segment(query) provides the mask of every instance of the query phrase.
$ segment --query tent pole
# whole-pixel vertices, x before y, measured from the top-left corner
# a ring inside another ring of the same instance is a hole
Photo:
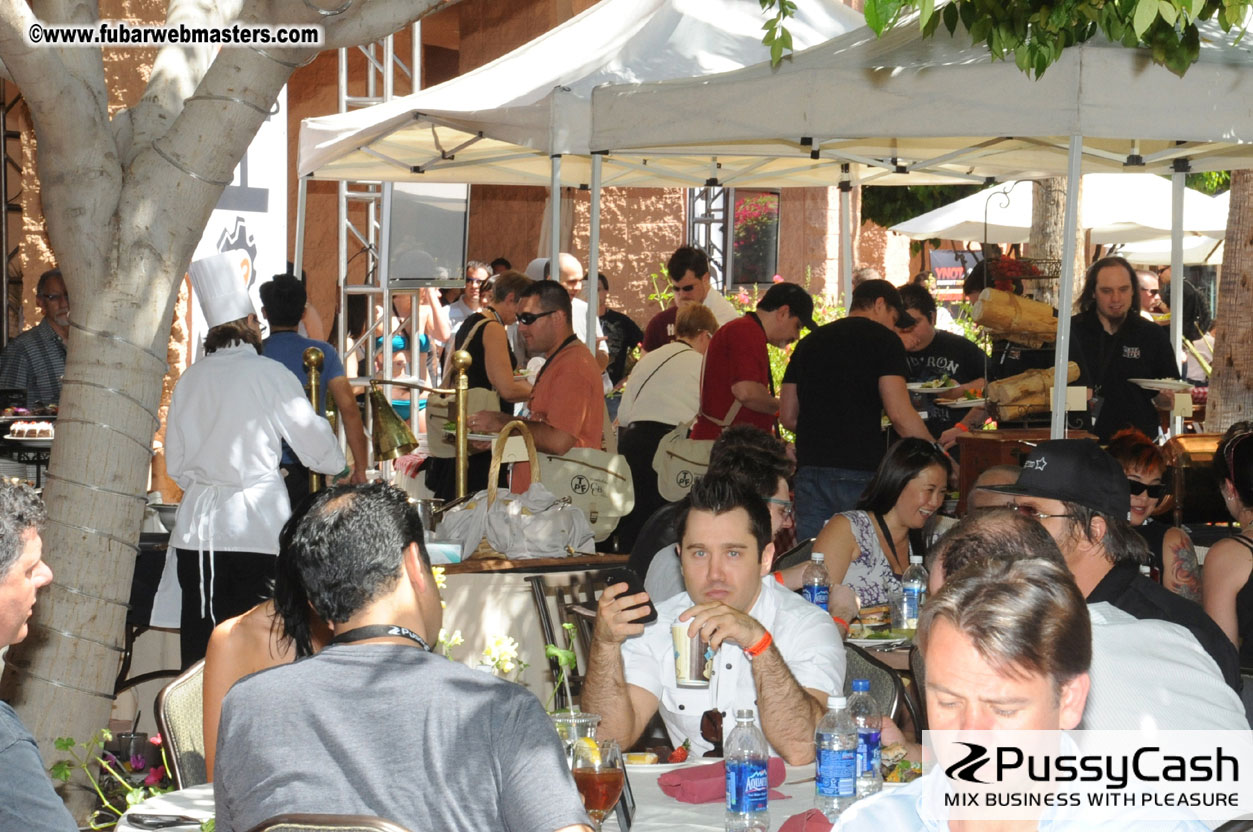
[[[1183,298],[1184,282],[1182,246],[1183,242],[1182,223],[1183,219],[1185,179],[1190,166],[1185,159],[1175,160],[1172,176],[1171,278],[1171,287],[1169,304],[1171,312],[1169,333],[1171,347],[1176,367],[1182,371],[1183,355],[1182,343],[1183,333]],[[1183,420],[1181,416],[1174,416],[1172,420],[1172,435],[1181,435],[1183,428]]]
[[[840,194],[840,270],[841,302],[847,311],[851,303],[852,287],[851,215],[851,196],[850,165],[846,163],[841,165],[841,176],[839,184]]]
[[[587,331],[589,338],[589,348],[595,353],[597,346],[595,342],[596,325],[598,316],[599,274],[598,264],[599,254],[601,184],[603,155],[594,153],[591,158],[591,185],[589,222],[590,226],[589,237],[589,269],[586,283],[587,287]]]
[[[1063,240],[1061,286],[1059,287],[1057,336],[1055,350],[1054,379],[1050,438],[1055,439],[1065,438],[1067,415],[1066,404],[1067,374],[1073,291],[1079,187],[1080,182],[1083,140],[1080,135],[1071,135],[1069,145],[1067,186]]]
[[[293,264],[292,271],[294,276],[299,277],[302,271],[303,247],[305,237],[307,202],[307,177],[299,177],[298,181],[295,247],[292,259]]]
[[[560,280],[559,262],[561,218],[561,194],[560,185],[561,155],[552,155],[551,160],[550,210],[550,230],[549,275],[552,280]]]

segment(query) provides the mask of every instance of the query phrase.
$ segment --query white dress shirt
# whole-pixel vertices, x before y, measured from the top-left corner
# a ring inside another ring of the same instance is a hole
[[[1168,730],[1248,730],[1249,724],[1240,696],[1226,683],[1216,663],[1186,628],[1164,620],[1138,619],[1106,602],[1088,604],[1092,627],[1091,685],[1080,729],[1141,730],[1154,728]]]
[[[658,618],[639,636],[628,639],[622,646],[625,681],[658,696],[660,713],[675,747],[690,739],[692,756],[698,756],[712,747],[700,735],[701,714],[715,706],[724,713],[729,731],[736,708],[752,708],[759,727],[761,722],[751,661],[738,644],[723,643],[714,658],[714,671],[709,688],[679,688],[677,684],[671,628],[681,613],[695,605],[686,591],[657,605]],[[771,575],[761,581],[761,590],[749,614],[771,633],[773,641],[799,685],[833,695],[842,691],[845,668],[844,648],[835,624],[824,611],[778,584]]]
[[[309,469],[331,475],[344,470],[345,457],[327,420],[316,414],[295,375],[278,361],[259,355],[250,344],[225,347],[197,361],[183,373],[173,392],[167,419],[165,454],[167,472],[184,491],[170,541],[175,547],[205,552],[238,551],[278,554],[278,534],[292,510],[279,468],[283,439]]]
[[[678,425],[695,419],[699,405],[700,379],[703,356],[684,342],[677,340],[644,355],[637,364],[625,384],[618,412],[618,423],[624,426],[638,420]]]
[[[711,288],[702,304],[712,311],[719,326],[723,325],[741,316],[740,312],[735,309],[717,289]]]

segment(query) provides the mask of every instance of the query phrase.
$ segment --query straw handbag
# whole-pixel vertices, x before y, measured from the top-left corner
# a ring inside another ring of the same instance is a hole
[[[592,529],[582,511],[555,496],[538,480],[539,462],[531,435],[523,422],[515,420],[505,425],[494,443],[487,489],[479,492],[462,506],[449,512],[442,521],[441,532],[451,538],[462,541],[462,560],[504,557],[512,560],[547,557],[561,557],[576,553],[595,553]],[[524,441],[532,472],[532,483],[525,493],[500,492],[497,486],[502,458],[508,439],[516,430]]]

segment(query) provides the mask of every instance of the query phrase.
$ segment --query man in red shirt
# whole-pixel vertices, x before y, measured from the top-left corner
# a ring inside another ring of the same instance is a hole
[[[774,284],[759,301],[756,310],[721,327],[713,337],[706,352],[701,384],[700,411],[691,435],[694,439],[716,439],[724,428],[732,424],[749,424],[772,433],[780,402],[775,393],[767,349],[769,343],[781,348],[799,339],[800,328],[815,329],[812,298],[801,286],[787,282]]]
[[[667,272],[674,291],[674,304],[655,315],[647,325],[642,346],[644,353],[658,349],[674,340],[677,314],[679,308],[692,303],[703,304],[713,312],[719,327],[739,318],[736,309],[712,286],[707,254],[696,247],[684,244],[672,254],[667,264]]]
[[[537,451],[561,455],[575,447],[602,448],[605,403],[600,368],[588,348],[574,333],[571,317],[571,300],[562,284],[554,280],[534,282],[521,296],[518,317],[519,331],[531,355],[545,355],[545,363],[536,376],[528,404],[529,416],[523,420],[531,431]],[[513,419],[512,415],[496,411],[479,411],[469,417],[469,430],[473,432],[497,432]],[[530,463],[516,463],[513,468],[511,487],[514,492],[523,493],[531,483]]]

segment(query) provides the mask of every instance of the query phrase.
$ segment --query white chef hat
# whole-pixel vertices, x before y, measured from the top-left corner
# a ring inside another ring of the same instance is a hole
[[[239,261],[245,254],[239,250],[219,254],[193,262],[189,270],[192,286],[209,328],[243,318],[256,312],[246,287],[245,280]]]

